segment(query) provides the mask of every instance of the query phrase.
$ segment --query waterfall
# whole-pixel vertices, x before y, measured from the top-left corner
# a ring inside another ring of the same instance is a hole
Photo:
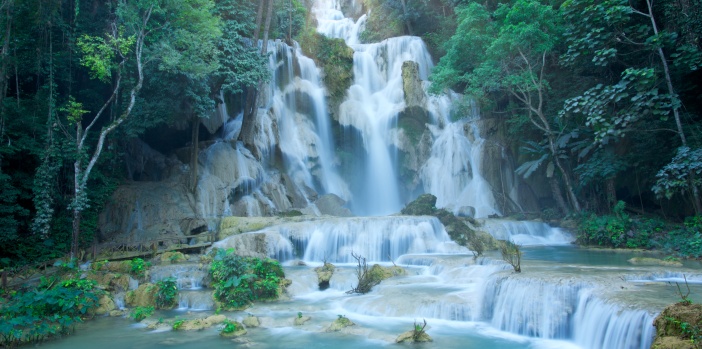
[[[522,246],[549,245],[565,245],[573,243],[575,237],[569,233],[560,228],[556,228],[542,222],[526,221],[490,220],[485,220],[482,229],[489,233],[495,238],[499,240],[510,240]]]
[[[318,32],[329,37],[343,39],[354,51],[354,81],[339,109],[339,121],[342,126],[354,129],[365,152],[359,167],[349,175],[361,179],[356,181],[353,190],[352,210],[358,215],[384,215],[399,211],[415,194],[411,192],[403,192],[399,177],[398,149],[402,148],[398,128],[398,115],[409,107],[403,93],[402,65],[407,61],[417,62],[418,74],[425,90],[428,85],[427,79],[433,67],[433,62],[421,38],[408,36],[389,38],[379,43],[361,44],[358,36],[365,23],[366,15],[362,16],[355,22],[341,14],[339,3],[333,0],[317,0],[313,9],[318,21]],[[437,206],[457,212],[471,208],[475,217],[484,217],[498,213],[490,186],[481,174],[482,142],[477,127],[466,121],[451,122],[452,104],[457,95],[451,92],[438,96],[429,96],[424,90],[425,103],[421,107],[430,115],[433,143],[430,157],[419,170],[419,176],[423,184],[423,190],[437,196]]]

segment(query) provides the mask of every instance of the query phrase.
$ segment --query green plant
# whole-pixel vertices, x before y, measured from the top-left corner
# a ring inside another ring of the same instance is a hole
[[[229,309],[241,309],[246,307],[254,301],[278,299],[281,291],[281,283],[285,276],[283,270],[278,261],[266,258],[262,259],[236,256],[232,250],[218,250],[210,268],[210,272],[215,290],[214,296],[217,301],[221,302],[223,307]]]
[[[150,263],[149,262],[145,262],[143,259],[139,258],[135,258],[130,261],[130,273],[134,276],[141,278],[145,275],[145,271],[150,267]]]
[[[168,309],[172,308],[177,304],[178,292],[177,284],[176,279],[172,277],[169,277],[164,279],[157,282],[156,286],[158,290],[156,296],[156,307],[160,309]]]
[[[35,289],[23,292],[19,291],[12,293],[12,297],[2,304],[0,314],[0,346],[7,347],[14,347],[25,343],[38,342],[51,337],[70,333],[76,323],[80,322],[92,312],[98,305],[100,290],[95,289],[93,283],[82,280],[67,280],[60,283],[53,283],[48,287]]]
[[[176,331],[182,328],[182,327],[185,322],[185,320],[183,319],[176,319],[173,324],[172,327],[172,329]]]
[[[427,325],[427,323],[425,319],[423,321],[423,325],[417,324],[419,323],[414,322],[414,327],[412,332],[412,336],[413,342],[418,342],[422,341],[422,337],[425,336],[425,329]]]
[[[302,312],[298,312],[297,314],[297,318],[300,319],[302,318]]]
[[[154,311],[154,307],[152,306],[144,307],[146,306],[141,306],[135,308],[131,311],[130,316],[134,321],[139,322],[148,317],[152,315]]]
[[[237,323],[232,321],[228,319],[227,319],[223,321],[224,326],[221,331],[223,333],[227,334],[235,332],[238,328]]]
[[[94,270],[98,271],[102,270],[108,265],[109,261],[107,260],[103,260],[101,261],[97,261],[93,263],[92,262],[91,268]]]
[[[510,240],[506,240],[501,243],[500,248],[501,255],[503,260],[510,264],[513,268],[515,272],[520,273],[521,271],[521,258],[522,254],[521,250],[521,246],[517,244]]]

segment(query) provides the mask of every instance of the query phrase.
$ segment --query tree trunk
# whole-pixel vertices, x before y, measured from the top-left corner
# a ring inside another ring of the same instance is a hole
[[[401,0],[401,4],[403,9],[403,12],[405,19],[404,21],[408,31],[409,36],[410,35],[414,35],[413,32],[413,30],[410,22],[408,18],[407,17],[407,13],[406,0]]]
[[[616,204],[617,200],[615,182],[615,177],[611,177],[606,180],[606,195],[607,203],[609,208],[613,207]]]
[[[657,52],[663,67],[668,92],[673,100],[673,112],[678,134],[681,140],[682,146],[687,147],[687,142],[680,116],[679,109],[679,104],[674,102],[677,97],[672,82],[669,68],[665,54],[662,47],[658,47]],[[697,215],[702,214],[702,201],[698,187],[694,185],[695,177],[694,173],[691,170],[688,174],[689,182],[692,187],[693,199],[693,204]],[[660,34],[655,19],[652,7],[652,0],[646,0],[648,13],[647,14],[651,22],[652,28],[656,37]]]
[[[5,108],[4,99],[7,94],[8,84],[8,74],[9,48],[12,24],[12,18],[11,13],[12,1],[9,1],[5,4],[6,8],[6,30],[2,49],[0,52],[0,59],[2,63],[0,74],[0,143],[4,137],[5,131]],[[0,168],[2,163],[2,158],[0,155]]]
[[[563,215],[567,215],[570,211],[566,202],[561,192],[560,186],[555,176],[549,177],[549,183],[551,188],[552,194],[560,210]]]
[[[239,140],[243,142],[245,146],[257,156],[259,155],[257,149],[255,149],[254,140],[255,123],[258,106],[258,95],[257,91],[264,88],[262,81],[259,81],[258,89],[254,89],[250,88],[247,92],[247,105],[242,122],[241,133],[240,131]],[[271,0],[268,4],[265,22],[265,27],[262,42],[261,55],[266,55],[267,53],[269,35],[273,9],[275,1]]]
[[[194,194],[197,190],[198,176],[199,139],[199,132],[200,118],[194,114],[192,117],[191,149],[190,152],[190,171],[189,188]]]

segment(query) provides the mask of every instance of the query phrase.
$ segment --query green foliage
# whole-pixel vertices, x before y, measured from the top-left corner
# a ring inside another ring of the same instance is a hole
[[[669,230],[667,235],[661,237],[655,240],[652,244],[656,247],[685,258],[698,258],[702,257],[702,217],[699,216],[687,217],[682,226]]]
[[[221,330],[221,333],[229,334],[234,332],[238,330],[238,328],[237,323],[228,319],[227,319],[223,321],[224,326]]]
[[[661,239],[665,232],[665,225],[660,219],[654,218],[632,218],[624,211],[626,204],[622,201],[620,201],[612,208],[613,214],[599,216],[594,214],[584,215],[580,218],[578,225],[577,241],[581,244],[586,245],[596,245],[605,247],[622,248],[642,248],[647,249],[653,247],[655,243],[654,239]]]
[[[521,246],[517,244],[510,240],[506,240],[501,242],[500,246],[500,250],[501,254],[503,260],[510,264],[513,268],[515,272],[520,273],[521,271],[521,256],[522,258]]]
[[[135,258],[130,261],[130,273],[134,276],[139,278],[144,277],[146,270],[150,267],[150,263],[143,260],[143,259],[139,258]]]
[[[158,290],[156,296],[156,307],[159,309],[171,309],[177,305],[178,297],[178,291],[176,279],[172,277],[170,277],[159,281],[155,284]]]
[[[18,292],[10,299],[0,305],[0,345],[10,347],[33,342],[38,342],[48,338],[70,333],[74,326],[88,316],[90,311],[98,307],[99,290],[95,289],[95,283],[87,280],[70,279],[49,288],[39,288],[24,292]]]
[[[213,280],[214,296],[217,301],[221,302],[224,308],[231,309],[243,309],[255,301],[262,300],[273,300],[279,297],[281,290],[281,283],[285,276],[283,270],[278,261],[267,258],[263,259],[237,256],[232,250],[225,250],[219,249],[216,253],[209,272]]]
[[[314,59],[316,64],[324,70],[324,84],[329,92],[332,103],[340,103],[345,96],[346,92],[353,82],[353,50],[347,46],[343,39],[332,39],[317,33],[315,28],[309,25],[298,38],[302,50],[305,55]]]
[[[128,37],[114,37],[110,36],[102,37],[95,37],[83,34],[76,43],[82,54],[81,60],[81,64],[85,67],[89,69],[91,78],[106,82],[112,77],[112,72],[116,67],[114,63],[115,55],[126,56],[135,44],[135,34]]]
[[[172,329],[176,331],[180,329],[185,322],[185,320],[183,319],[178,319],[176,320],[175,320],[172,326]]]
[[[154,313],[154,307],[152,306],[140,306],[135,308],[131,311],[129,316],[134,320],[134,321],[139,322],[150,316]]]
[[[675,194],[689,192],[702,186],[702,148],[698,148],[693,150],[688,147],[681,147],[677,149],[677,153],[670,163],[663,167],[656,176],[657,180],[652,189],[655,194],[659,197],[664,197],[671,199]]]

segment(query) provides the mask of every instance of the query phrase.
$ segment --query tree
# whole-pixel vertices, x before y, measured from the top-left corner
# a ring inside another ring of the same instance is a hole
[[[142,0],[133,2],[119,1],[115,10],[115,20],[111,26],[111,32],[103,37],[85,35],[79,39],[78,44],[82,53],[81,63],[90,70],[93,77],[106,82],[111,81],[112,93],[84,128],[83,115],[91,113],[83,109],[81,102],[70,101],[65,109],[69,122],[74,125],[77,156],[74,162],[74,192],[71,207],[73,214],[73,226],[71,255],[75,256],[78,251],[81,213],[88,205],[86,194],[88,180],[91,172],[102,152],[107,136],[129,118],[136,104],[138,94],[143,86],[145,67],[157,63],[160,70],[180,73],[195,77],[202,77],[216,69],[214,40],[220,35],[218,17],[212,16],[214,4],[211,0],[187,0],[176,3],[168,1]],[[126,83],[123,78],[135,76],[128,93],[126,104],[122,106],[118,116],[101,129],[91,156],[87,157],[89,137],[93,128],[104,122],[101,118],[118,97]]]
[[[638,3],[621,0],[596,1],[592,0],[569,0],[564,3],[563,8],[567,23],[566,38],[568,50],[563,56],[563,64],[570,66],[586,66],[589,59],[594,66],[621,72],[619,81],[612,84],[598,84],[579,96],[566,101],[561,115],[584,115],[587,119],[587,125],[594,129],[597,141],[604,144],[622,137],[628,132],[639,129],[641,122],[657,118],[665,121],[672,115],[675,126],[663,130],[676,133],[682,147],[688,148],[688,141],[683,126],[680,110],[682,104],[674,86],[673,75],[668,62],[672,56],[690,70],[698,70],[702,54],[698,47],[690,45],[687,39],[679,39],[677,33],[659,29],[653,0],[644,0]],[[699,190],[695,185],[690,188],[695,209],[698,214],[702,212]],[[694,171],[689,171],[688,178],[689,183],[696,182]],[[676,50],[675,54],[668,56],[665,50]]]
[[[557,141],[564,131],[553,127],[554,116],[547,115],[546,106],[549,101],[550,86],[547,74],[548,66],[554,61],[556,46],[559,41],[562,29],[557,11],[551,6],[542,4],[534,0],[518,0],[512,5],[500,4],[492,14],[482,5],[473,3],[457,11],[459,16],[459,28],[450,42],[446,60],[441,59],[433,80],[438,84],[434,91],[449,83],[457,83],[466,84],[465,92],[483,101],[498,94],[503,94],[517,102],[521,114],[526,116],[530,124],[542,133],[547,145],[553,163],[563,179],[568,199],[575,211],[580,211],[580,205],[570,178],[570,174],[563,162]],[[477,33],[477,42],[466,48],[455,47],[466,40],[466,33]],[[459,52],[473,51],[464,57]]]

